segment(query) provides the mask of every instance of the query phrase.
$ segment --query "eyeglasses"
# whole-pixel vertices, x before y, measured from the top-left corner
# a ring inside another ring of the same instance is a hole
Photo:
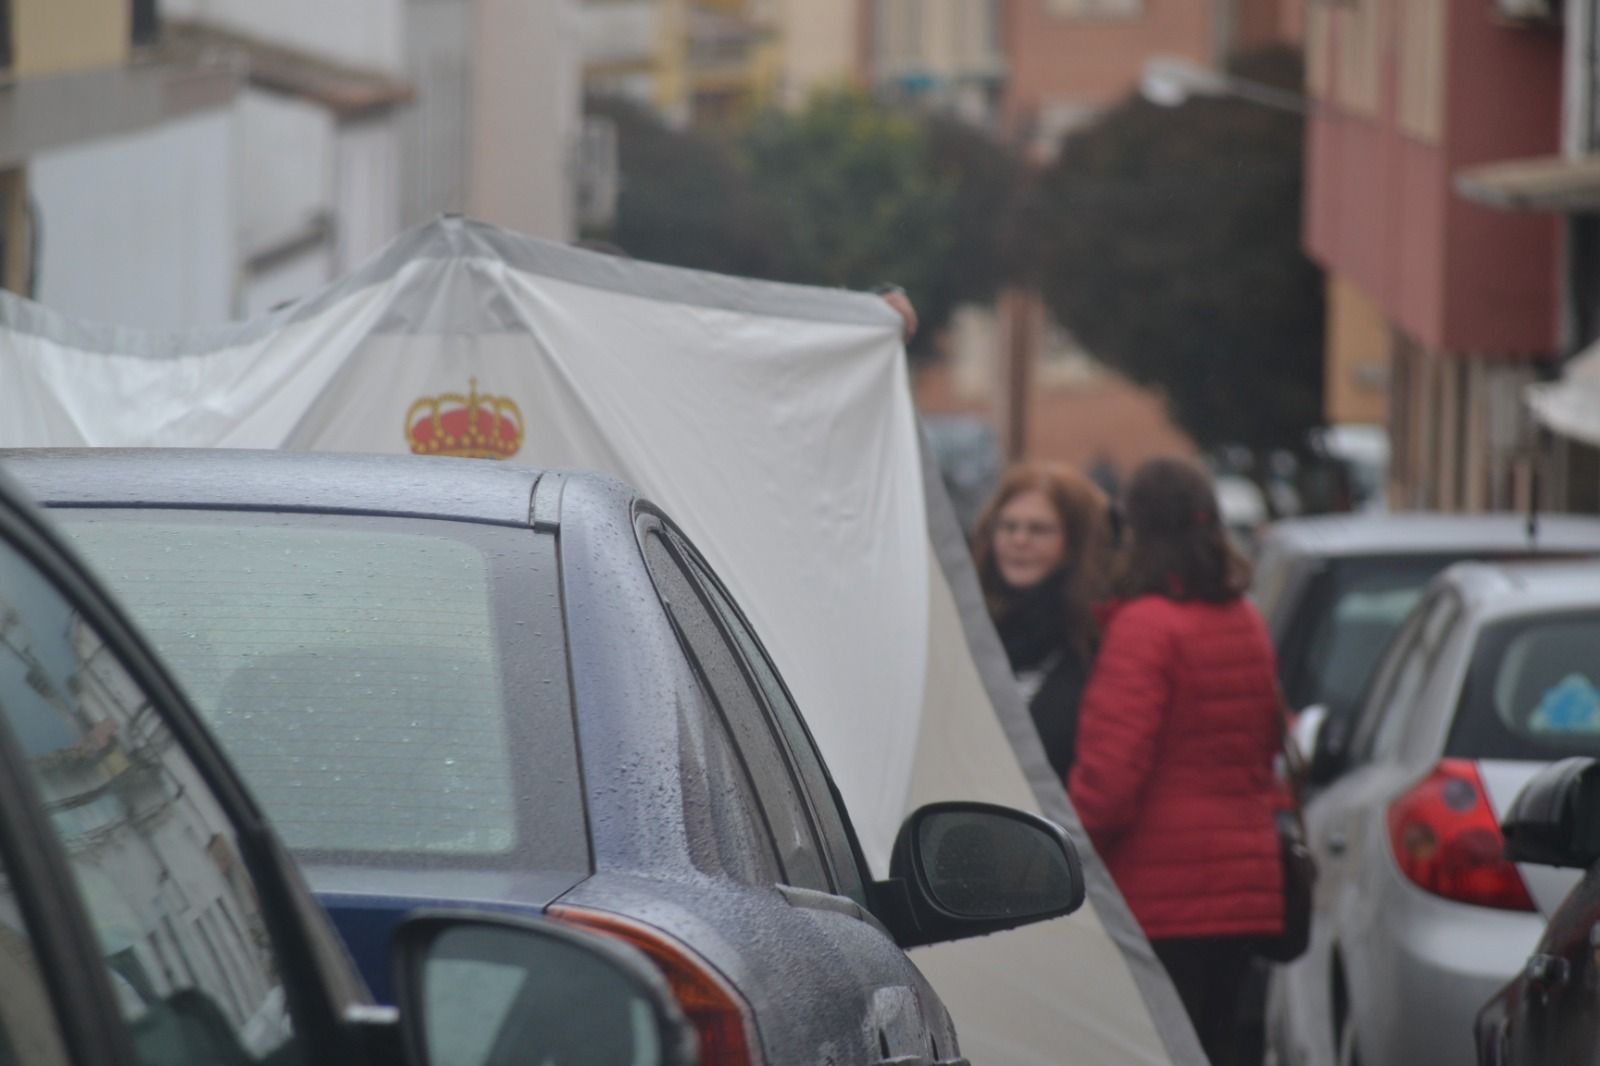
[[[1009,520],[1002,519],[997,522],[995,528],[997,536],[1026,536],[1034,538],[1044,538],[1060,535],[1062,531],[1059,524],[1046,522]]]

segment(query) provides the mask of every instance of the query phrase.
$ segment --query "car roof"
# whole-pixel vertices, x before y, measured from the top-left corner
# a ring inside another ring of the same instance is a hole
[[[586,481],[585,498],[612,497],[610,502],[626,506],[634,495],[625,485],[605,475],[542,470],[503,462],[411,455],[358,455],[239,449],[87,449],[0,449],[0,465],[40,503],[51,506],[180,507],[400,515],[519,525],[530,524],[533,490],[543,476]]]
[[[1272,525],[1266,534],[1274,549],[1288,554],[1318,556],[1411,555],[1504,551],[1565,551],[1600,550],[1600,517],[1545,513],[1537,517],[1534,536],[1530,539],[1528,515],[1517,513],[1473,514],[1398,513],[1346,514],[1283,520]]]
[[[1562,611],[1589,607],[1600,609],[1600,560],[1546,560],[1503,563],[1473,561],[1453,564],[1436,579],[1439,584],[1453,586],[1459,591],[1469,610],[1486,618]]]

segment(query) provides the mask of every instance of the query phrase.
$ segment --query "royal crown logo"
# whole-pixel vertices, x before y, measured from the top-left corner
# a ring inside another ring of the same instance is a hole
[[[515,402],[508,397],[479,394],[475,378],[470,378],[468,394],[449,393],[417,399],[406,414],[405,427],[411,451],[417,454],[496,459],[507,459],[519,452],[524,436],[523,417]]]

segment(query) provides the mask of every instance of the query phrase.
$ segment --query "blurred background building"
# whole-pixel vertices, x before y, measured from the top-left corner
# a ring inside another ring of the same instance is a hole
[[[1206,68],[1220,69],[1231,55],[1268,44],[1300,42],[1304,0],[1010,0],[1004,4],[1001,34],[1008,72],[1002,105],[1008,127],[1048,157],[1064,137],[1092,121],[1096,116],[1134,91],[1152,57],[1182,58]]]
[[[1308,89],[1312,98],[1307,175],[1306,246],[1328,272],[1330,315],[1326,358],[1330,421],[1364,418],[1376,412],[1386,377],[1393,463],[1391,502],[1398,506],[1472,510],[1526,507],[1532,490],[1529,427],[1522,390],[1558,351],[1559,228],[1553,218],[1500,213],[1459,196],[1453,180],[1457,170],[1492,160],[1553,153],[1560,143],[1561,34],[1543,20],[1510,21],[1491,4],[1471,5],[1426,0],[1400,5],[1360,0],[1339,6],[1311,5],[1307,28]]]
[[[572,237],[581,95],[577,11],[561,1],[526,5],[512,0],[141,0],[16,0],[6,5],[8,39],[0,50],[14,83],[0,102],[0,153],[4,158],[6,287],[73,315],[134,326],[187,327],[258,313],[345,274],[404,229],[444,212],[462,212],[556,240]]]
[[[233,198],[233,115],[242,79],[221,57],[173,56],[161,47],[154,5],[123,0],[14,0],[0,26],[0,66],[11,83],[0,99],[0,201],[3,205],[4,285],[64,311],[110,321],[170,325],[226,319],[233,308],[232,273],[238,255]]]
[[[1600,28],[1592,0],[819,0],[12,0],[0,4],[0,64],[11,84],[0,99],[0,283],[71,315],[137,326],[188,327],[263,313],[346,274],[399,233],[442,212],[460,212],[560,241],[614,218],[621,180],[615,123],[582,113],[584,95],[630,98],[683,130],[727,130],[767,107],[800,108],[817,90],[850,87],[909,114],[956,117],[1042,171],[1066,144],[1138,92],[1155,60],[1221,73],[1232,57],[1268,43],[1304,51],[1304,249],[1326,273],[1322,432],[1307,447],[1357,439],[1378,464],[1388,441],[1387,501],[1396,506],[1468,510],[1549,506],[1600,511],[1600,421],[1560,414],[1588,403],[1574,379],[1600,378],[1600,355],[1583,362],[1600,330]],[[1169,415],[1169,397],[1110,372],[1023,287],[959,311],[915,376],[921,409],[947,420],[960,446],[1123,470],[1149,454],[1196,449]]]
[[[1544,381],[1522,390],[1534,416],[1527,466],[1541,475],[1545,501],[1554,506],[1590,512],[1600,511],[1600,379],[1595,344],[1600,338],[1600,72],[1596,48],[1600,25],[1600,5],[1590,0],[1505,0],[1500,11],[1561,45],[1560,59],[1546,58],[1547,64],[1560,66],[1560,87],[1557,99],[1542,98],[1541,126],[1555,123],[1558,132],[1539,148],[1521,156],[1506,153],[1494,162],[1461,168],[1456,173],[1456,189],[1467,199],[1521,219],[1523,226],[1557,227],[1559,244],[1547,267],[1558,307],[1555,349],[1558,359],[1540,363],[1535,371]]]

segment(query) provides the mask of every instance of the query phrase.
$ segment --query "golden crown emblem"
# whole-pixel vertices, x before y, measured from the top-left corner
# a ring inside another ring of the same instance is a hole
[[[417,399],[408,410],[405,421],[406,432],[412,453],[476,458],[503,459],[515,456],[525,438],[523,417],[515,402],[508,397],[479,394],[475,378],[469,378],[468,394],[449,393]]]

